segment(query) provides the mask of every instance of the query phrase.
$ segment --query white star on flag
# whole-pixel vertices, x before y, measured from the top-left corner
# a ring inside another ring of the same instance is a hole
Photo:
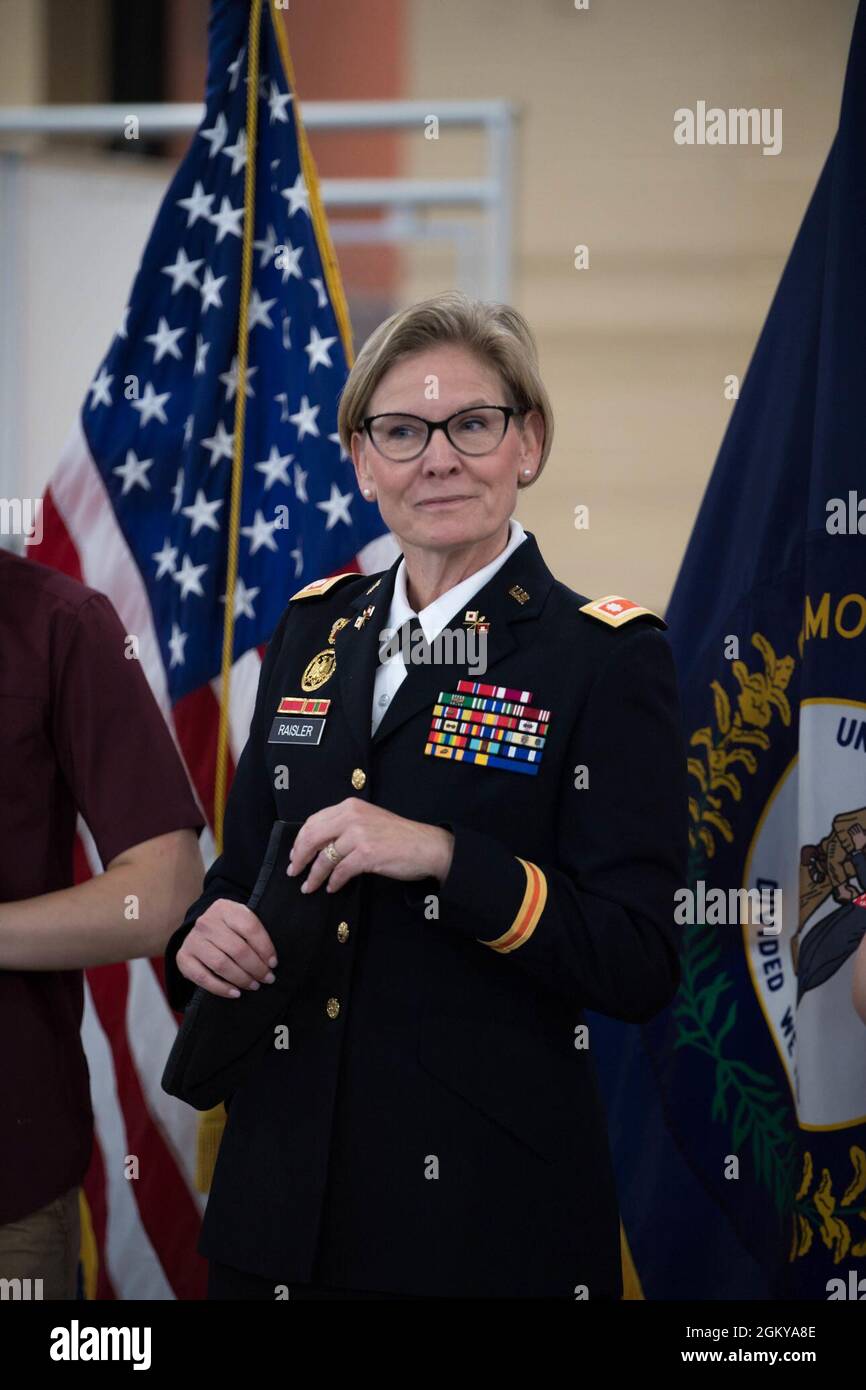
[[[322,338],[316,327],[312,324],[310,340],[304,350],[310,357],[309,368],[311,374],[317,365],[333,366],[328,349],[337,341],[336,337]]]
[[[90,410],[99,405],[111,406],[112,401],[109,388],[113,380],[113,375],[107,373],[105,367],[103,366],[88,388],[91,394]]]
[[[219,380],[227,386],[227,401],[230,402],[236,394],[238,388],[239,370],[238,357],[234,355],[229,371],[220,375]],[[245,374],[245,394],[247,398],[254,397],[255,393],[250,383],[252,377],[258,372],[258,367],[248,367]]]
[[[245,46],[240,50],[236,59],[228,65],[228,70],[231,75],[229,90],[234,91],[238,84],[240,72],[240,68],[243,62],[246,52]]]
[[[185,658],[184,648],[189,635],[181,631],[177,623],[173,621],[171,634],[168,644],[171,657],[170,668],[184,664]]]
[[[205,194],[203,183],[196,181],[190,196],[176,200],[178,205],[188,211],[188,215],[186,226],[191,227],[200,217],[209,221],[211,210],[211,205],[214,199],[215,194]]]
[[[263,545],[274,552],[278,551],[278,546],[274,538],[273,533],[278,524],[276,519],[270,522],[266,520],[261,510],[256,509],[252,525],[239,528],[241,534],[250,538],[250,555],[254,555]]]
[[[173,498],[172,514],[177,514],[182,498],[185,472],[181,465],[178,470],[175,483],[170,491]]]
[[[125,464],[114,467],[112,472],[122,478],[123,482],[122,495],[125,496],[135,486],[140,486],[147,491],[151,490],[150,482],[147,476],[147,471],[153,465],[154,459],[144,460],[139,459],[134,450],[127,450]]]
[[[175,572],[172,577],[179,585],[181,589],[181,599],[186,598],[191,592],[200,597],[204,597],[204,592],[200,582],[200,576],[207,571],[207,564],[193,565],[189,555],[184,555],[180,569]]]
[[[348,510],[352,500],[352,493],[341,494],[336,483],[332,483],[330,497],[326,502],[319,502],[315,504],[317,508],[322,510],[327,514],[326,531],[331,530],[340,520],[351,527],[351,518]]]
[[[190,261],[184,249],[179,247],[177,259],[173,265],[163,267],[162,272],[172,277],[172,295],[176,294],[183,286],[188,284],[197,289],[200,288],[196,273],[198,267],[203,264],[203,259]]]
[[[295,464],[294,471],[294,488],[297,499],[302,503],[306,503],[309,501],[306,489],[306,482],[308,474],[308,470],[304,470],[297,464]]]
[[[247,588],[242,576],[237,576],[234,595],[234,614],[235,618],[243,616],[253,619],[255,615],[252,605],[252,600],[257,597],[260,592],[260,587]],[[226,593],[219,598],[222,603],[226,603]]]
[[[144,389],[144,393],[140,400],[132,400],[132,407],[141,414],[140,427],[146,426],[151,419],[155,418],[162,424],[168,424],[164,409],[164,403],[170,399],[170,392],[157,394],[152,384],[147,382]]]
[[[247,159],[247,141],[245,129],[241,128],[238,133],[237,142],[232,146],[226,145],[222,151],[223,156],[232,159],[231,175],[235,175],[245,166]]]
[[[206,267],[204,277],[200,290],[202,301],[202,317],[210,307],[222,308],[223,306],[220,294],[220,289],[228,277],[224,275],[219,277],[214,276],[210,267]]]
[[[320,410],[320,406],[311,406],[307,396],[303,394],[298,412],[289,416],[289,421],[297,426],[299,443],[308,433],[318,438],[320,433],[316,422],[316,418]]]
[[[299,260],[304,251],[303,246],[295,249],[289,240],[279,247],[275,263],[282,272],[282,282],[285,284],[290,276],[302,280],[303,276],[299,266]]]
[[[301,575],[303,568],[303,563],[302,548],[299,546],[290,552],[290,556],[295,562],[295,572],[294,577],[297,578]]]
[[[228,134],[228,126],[226,118],[223,112],[219,112],[214,126],[208,129],[200,131],[201,137],[210,145],[209,158],[213,158],[222,149]]]
[[[289,463],[293,461],[293,455],[289,454],[281,456],[276,445],[272,445],[267,460],[253,464],[255,469],[264,473],[266,478],[264,490],[268,491],[274,482],[278,481],[289,487],[287,471]]]
[[[217,229],[216,243],[221,243],[225,236],[230,234],[241,238],[240,222],[244,215],[244,207],[232,208],[229,197],[223,196],[219,212],[211,215],[210,221]]]
[[[223,499],[208,501],[202,489],[198,489],[194,503],[181,509],[182,514],[189,517],[191,522],[191,533],[194,537],[204,526],[217,532],[221,529],[215,518],[215,513],[223,504]]]
[[[178,548],[171,545],[168,536],[164,540],[162,549],[152,554],[152,558],[157,561],[158,568],[155,576],[157,580],[168,574],[173,574],[176,569]]]
[[[189,444],[192,438],[194,427],[194,414],[190,413],[187,417],[184,427],[184,445]]]
[[[201,441],[202,446],[211,453],[210,466],[215,466],[223,456],[228,459],[233,457],[234,433],[230,434],[226,431],[223,421],[218,421],[215,435]]]
[[[165,355],[169,354],[176,359],[181,360],[183,355],[177,345],[179,339],[186,331],[185,327],[171,329],[166,319],[160,316],[156,332],[145,337],[145,341],[154,345],[154,364],[159,363]]]
[[[321,308],[325,307],[328,302],[327,294],[321,277],[311,277],[309,281],[310,285],[316,289],[317,295],[317,306]]]
[[[269,223],[267,230],[265,239],[253,242],[254,249],[261,252],[260,269],[268,265],[274,256],[277,244],[276,232],[273,226]]]
[[[197,334],[196,338],[195,361],[193,376],[203,375],[206,370],[206,360],[207,354],[210,348],[210,343],[206,342],[201,334]]]
[[[274,298],[263,301],[257,289],[252,289],[248,310],[248,327],[249,331],[260,325],[264,327],[272,329],[274,325],[270,317],[269,311],[278,300]]]
[[[280,122],[288,123],[288,117],[285,110],[286,106],[292,99],[292,93],[281,94],[276,84],[271,81],[270,95],[268,101],[270,112],[270,123]]]
[[[286,198],[289,204],[288,215],[293,216],[299,209],[305,211],[309,216],[309,194],[302,175],[299,171],[292,186],[281,190],[282,196]]]

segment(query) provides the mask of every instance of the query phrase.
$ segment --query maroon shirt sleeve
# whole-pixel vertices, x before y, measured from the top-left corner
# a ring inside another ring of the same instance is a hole
[[[77,807],[91,831],[104,866],[122,852],[144,841],[183,828],[201,829],[205,822],[193,795],[185,768],[137,658],[126,656],[127,635],[110,601],[101,594],[93,594],[77,611],[63,635],[52,675],[52,708],[53,740],[58,762]]]

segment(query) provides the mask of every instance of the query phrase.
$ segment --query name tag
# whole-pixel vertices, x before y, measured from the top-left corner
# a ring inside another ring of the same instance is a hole
[[[321,739],[325,723],[325,717],[289,718],[278,716],[273,721],[268,739],[268,743],[303,744],[318,745]]]

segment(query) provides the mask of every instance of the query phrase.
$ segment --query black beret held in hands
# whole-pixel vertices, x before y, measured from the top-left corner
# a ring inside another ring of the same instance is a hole
[[[306,981],[323,934],[325,894],[304,894],[300,892],[301,877],[289,878],[286,873],[290,851],[301,824],[278,820],[273,825],[265,856],[247,906],[261,920],[273,943],[278,961],[273,984],[263,984],[259,990],[242,990],[238,998],[225,998],[196,987],[170,1053],[162,1079],[163,1089],[199,1110],[208,1110],[227,1098],[258,1065],[274,1042],[274,1028],[283,1021]]]

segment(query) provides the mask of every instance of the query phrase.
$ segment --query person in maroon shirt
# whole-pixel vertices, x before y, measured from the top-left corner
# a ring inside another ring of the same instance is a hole
[[[83,1007],[83,967],[160,955],[188,904],[201,890],[203,867],[196,834],[204,823],[180,758],[138,661],[127,657],[128,638],[110,601],[103,595],[47,567],[0,549],[0,1057],[0,1280],[41,1279],[44,1298],[75,1298],[78,1255],[78,1189],[89,1163],[93,1133],[88,1070],[80,1036]],[[73,882],[73,850],[78,812],[89,827],[106,872],[76,886]],[[124,910],[129,894],[138,898],[138,920],[128,920]]]

